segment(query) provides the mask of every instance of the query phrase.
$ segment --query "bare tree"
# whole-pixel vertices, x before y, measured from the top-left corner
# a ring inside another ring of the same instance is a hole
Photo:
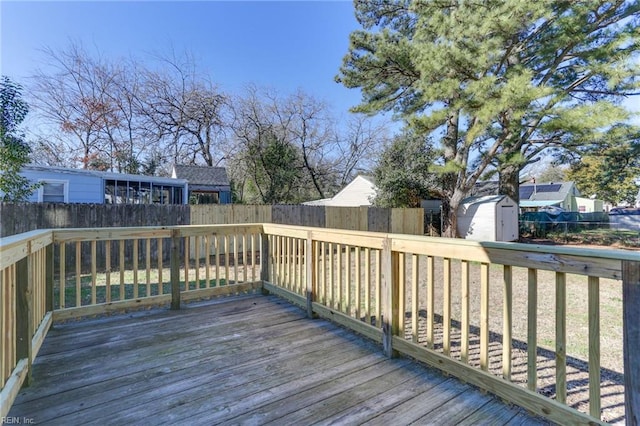
[[[46,50],[54,71],[39,71],[33,78],[32,94],[36,108],[46,120],[60,130],[57,137],[49,141],[39,138],[44,152],[59,152],[60,144],[68,147],[62,151],[77,153],[73,160],[81,163],[84,168],[94,168],[133,173],[150,170],[159,171],[164,168],[157,163],[175,163],[217,165],[227,157],[225,146],[227,97],[207,79],[197,74],[194,61],[187,55],[181,57],[158,58],[160,66],[152,69],[132,60],[107,61],[92,57],[78,45],[72,44],[68,49],[60,51]]]
[[[354,116],[343,128],[336,122],[325,103],[300,90],[285,98],[275,91],[249,86],[245,92],[245,96],[234,102],[234,133],[238,151],[235,161],[242,162],[250,178],[243,180],[236,176],[236,182],[244,181],[246,189],[243,193],[249,200],[253,189],[260,200],[265,201],[262,189],[266,182],[275,182],[278,168],[283,166],[282,175],[296,180],[296,193],[287,192],[290,198],[278,202],[297,202],[330,197],[359,171],[372,169],[371,161],[383,139],[384,131],[373,125],[371,119],[364,116]],[[291,161],[288,165],[279,165],[280,158],[267,156],[265,149],[276,149],[270,144],[274,138],[278,140],[277,148],[282,156],[289,156]],[[286,187],[287,183],[279,182]],[[271,159],[276,163],[270,164]]]
[[[46,50],[54,71],[39,71],[33,81],[32,94],[36,101],[33,108],[54,125],[54,135],[36,134],[36,158],[49,164],[68,165],[79,162],[84,167],[132,173],[168,174],[172,164],[198,164],[211,166],[233,164],[229,171],[241,201],[278,202],[297,202],[331,196],[359,171],[372,169],[371,159],[383,139],[384,132],[365,116],[354,116],[345,124],[337,123],[326,104],[301,90],[286,97],[272,90],[250,86],[242,96],[236,96],[233,101],[204,75],[200,74],[192,57],[188,55],[157,56],[155,61],[143,65],[134,59],[110,61],[92,57],[78,45],[73,45],[62,51]]]
[[[73,44],[68,49],[60,51],[49,49],[44,50],[48,57],[54,73],[39,70],[33,78],[34,82],[31,92],[34,102],[35,110],[56,127],[64,134],[73,137],[68,143],[79,148],[80,154],[74,159],[80,162],[84,168],[97,167],[104,159],[99,156],[104,147],[101,133],[106,123],[113,121],[113,107],[106,94],[113,89],[113,72],[106,63],[90,58],[80,46]]]
[[[114,67],[114,84],[106,95],[112,107],[113,119],[105,122],[102,132],[109,149],[108,156],[110,160],[110,168],[114,171],[130,173],[137,173],[141,171],[145,159],[150,145],[157,142],[147,130],[141,106],[141,97],[144,81],[141,77],[141,68],[135,61],[126,61]]]
[[[338,173],[338,184],[340,188],[344,186],[354,178],[357,173],[362,172],[368,173],[372,171],[382,149],[389,140],[390,137],[387,130],[388,123],[385,121],[376,120],[364,114],[355,114],[350,116],[345,127],[341,133],[337,133],[335,137],[337,141],[335,145],[339,153],[337,162],[334,166]]]
[[[225,159],[225,143],[227,123],[227,95],[223,94],[216,86],[205,78],[198,75],[194,63],[188,56],[181,59],[161,57],[160,62],[164,67],[159,71],[146,71],[144,91],[141,103],[142,114],[146,117],[148,127],[154,128],[158,139],[163,140],[171,153],[173,162],[192,164],[203,163],[211,167],[220,163]]]

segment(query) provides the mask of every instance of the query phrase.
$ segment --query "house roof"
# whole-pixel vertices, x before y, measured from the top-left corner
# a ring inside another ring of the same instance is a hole
[[[528,200],[532,201],[534,200],[539,201],[543,200],[548,201],[562,202],[569,195],[579,196],[580,194],[572,181],[552,183],[554,182],[536,184],[530,183],[520,184],[519,189],[520,206],[526,206],[522,202]],[[477,182],[470,194],[473,196],[480,196],[497,195],[499,190],[499,185],[498,181],[484,181],[482,182]],[[550,205],[548,204],[539,204],[542,205]]]
[[[173,175],[178,178],[182,179],[186,179],[191,187],[195,185],[206,186],[228,186],[229,184],[226,168],[222,167],[175,165]]]
[[[499,191],[499,181],[480,181],[475,184],[470,193],[470,196],[477,197],[487,196],[494,195],[498,195]]]
[[[183,185],[187,183],[187,181],[183,179],[178,179],[170,177],[165,177],[142,175],[120,173],[83,169],[76,169],[53,166],[40,165],[34,164],[30,164],[22,167],[22,170],[34,172],[51,172],[63,174],[86,176],[91,176],[104,179],[123,181],[132,181],[149,182],[161,184]]]
[[[327,205],[331,200],[331,198],[323,198],[325,199],[320,199],[304,202],[301,204],[306,205],[311,205],[320,206]]]
[[[520,200],[535,200],[537,201],[546,200],[550,201],[555,200],[563,201],[568,195],[579,196],[580,194],[572,181],[565,182],[532,184],[522,184],[519,188],[519,192]]]

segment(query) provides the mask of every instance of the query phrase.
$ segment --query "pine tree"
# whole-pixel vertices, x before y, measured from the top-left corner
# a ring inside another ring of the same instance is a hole
[[[337,79],[348,87],[361,89],[364,101],[354,110],[372,113],[391,110],[411,123],[416,132],[431,136],[440,152],[439,187],[435,189],[443,199],[444,236],[456,236],[456,209],[482,174],[495,168],[500,176],[500,191],[517,200],[519,173],[524,166],[549,148],[574,149],[591,140],[612,125],[628,118],[628,113],[616,103],[624,96],[636,94],[640,65],[637,59],[640,36],[638,30],[640,4],[628,1],[556,1],[522,2],[518,0],[492,0],[480,2],[445,0],[423,1],[397,0],[356,1],[356,16],[364,29],[352,33],[350,46]]]

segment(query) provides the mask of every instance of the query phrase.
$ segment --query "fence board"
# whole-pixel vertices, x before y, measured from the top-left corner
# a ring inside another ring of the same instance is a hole
[[[330,228],[367,231],[368,221],[367,210],[359,207],[344,207],[329,206],[325,207],[326,217],[326,227]]]
[[[361,229],[364,230],[368,230],[374,232],[391,232],[390,226],[391,214],[391,209],[383,208],[369,208],[367,214],[367,229]]]

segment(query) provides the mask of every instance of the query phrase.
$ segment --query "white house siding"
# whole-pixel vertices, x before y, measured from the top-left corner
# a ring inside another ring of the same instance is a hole
[[[104,203],[104,191],[103,182],[100,177],[77,173],[57,171],[31,170],[22,169],[21,174],[33,182],[46,181],[50,181],[65,182],[67,186],[67,203]],[[40,189],[34,192],[27,201],[34,202],[38,202]]]
[[[350,183],[324,205],[337,206],[368,206],[372,205],[371,200],[376,196],[376,188],[372,181],[361,175],[359,175]]]
[[[583,213],[587,213],[602,212],[604,209],[604,205],[602,200],[585,198],[583,197],[574,197],[577,205],[577,211]]]

